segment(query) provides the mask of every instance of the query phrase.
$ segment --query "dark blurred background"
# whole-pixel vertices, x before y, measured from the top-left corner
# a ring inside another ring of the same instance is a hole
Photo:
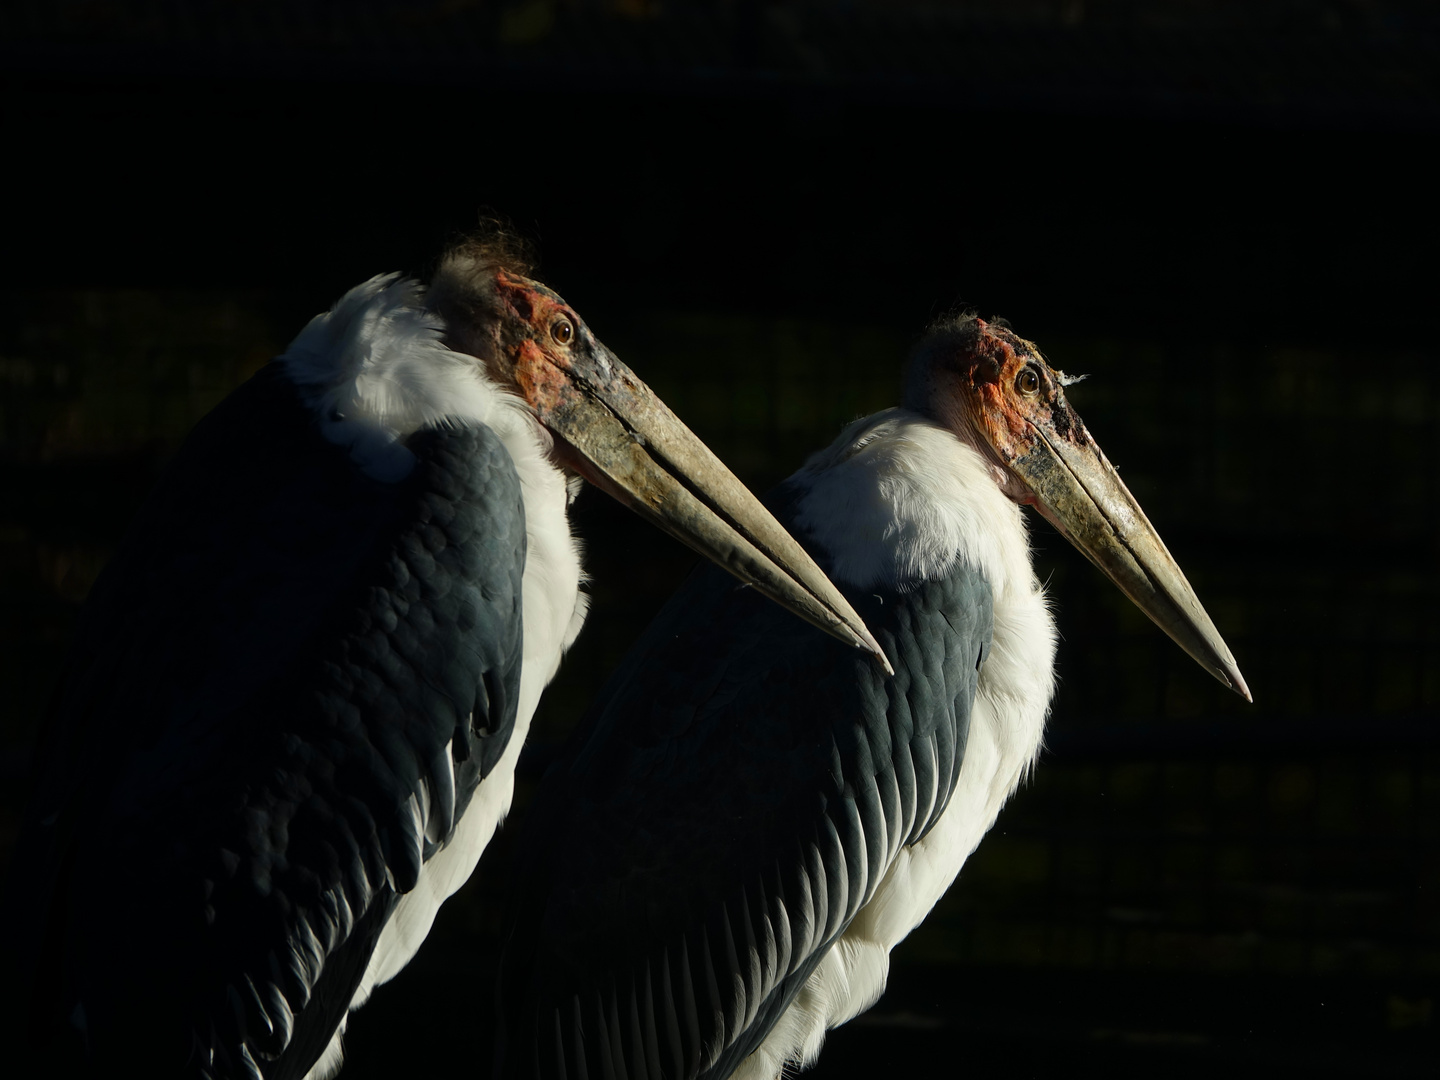
[[[1440,634],[1435,627],[1440,376],[1434,340],[1440,13],[1411,0],[985,0],[971,2],[552,0],[39,0],[0,8],[0,153],[5,178],[0,349],[0,860],[14,844],[31,745],[80,604],[149,486],[192,423],[350,285],[383,270],[426,272],[445,242],[494,209],[538,243],[542,273],[753,488],[781,479],[855,416],[895,403],[905,349],[929,319],[959,303],[1008,318],[1065,370],[1091,374],[1070,395],[1190,575],[1250,681],[1255,707],[1228,696],[1038,520],[1035,557],[1058,605],[1061,686],[1042,763],[927,922],[896,951],[889,992],[869,1014],[831,1036],[817,1078],[980,1072],[1046,1077],[1103,1069],[1115,1075],[1432,1075],[1440,1046]],[[692,559],[602,496],[576,505],[594,583],[591,621],[543,703],[508,827],[405,974],[377,994],[352,1029],[347,1079],[478,1069],[487,1056],[490,992],[507,858],[540,766]]]

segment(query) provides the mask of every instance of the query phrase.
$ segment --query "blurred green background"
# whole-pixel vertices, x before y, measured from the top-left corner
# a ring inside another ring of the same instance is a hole
[[[79,607],[137,505],[191,425],[350,285],[386,269],[424,273],[443,244],[491,206],[538,242],[542,277],[757,491],[784,477],[856,416],[896,403],[904,353],[928,320],[960,302],[1010,318],[1064,370],[1091,376],[1069,395],[1180,561],[1234,651],[1257,699],[1247,708],[1208,678],[1043,523],[1033,522],[1036,560],[1057,604],[1061,682],[1042,762],[940,905],[895,955],[890,990],[870,1014],[833,1034],[815,1076],[995,1069],[1052,1077],[1094,1067],[1119,1075],[1431,1075],[1440,1041],[1440,635],[1435,631],[1440,374],[1432,331],[1439,227],[1431,176],[1440,119],[1440,24],[1426,6],[1397,3],[671,3],[239,4],[214,0],[190,7],[92,2],[5,16],[4,136],[12,159],[0,340],[0,860],[15,839],[31,745]],[[507,827],[415,962],[352,1026],[349,1078],[483,1066],[506,865],[518,829]],[[517,795],[515,826],[545,759],[693,560],[608,500],[587,492],[574,511],[594,579],[591,621],[541,705]]]

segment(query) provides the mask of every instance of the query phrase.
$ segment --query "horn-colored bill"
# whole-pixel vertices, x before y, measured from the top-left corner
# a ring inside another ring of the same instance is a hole
[[[1233,656],[1174,559],[1116,471],[1090,439],[1081,447],[1061,438],[1049,438],[1043,430],[1034,428],[1038,436],[1029,451],[1011,465],[1037,495],[1037,509],[1162,629],[1210,673],[1249,702],[1253,700]]]
[[[563,438],[576,455],[572,461],[593,483],[760,592],[841,641],[872,654],[890,675],[894,670],[862,619],[809,555],[757,499],[642,381],[603,347],[594,372],[571,370],[568,390],[555,395],[539,415],[545,426]]]

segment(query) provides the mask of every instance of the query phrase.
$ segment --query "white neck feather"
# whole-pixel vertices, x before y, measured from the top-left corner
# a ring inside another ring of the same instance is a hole
[[[981,670],[971,738],[980,732],[997,747],[1003,764],[987,812],[989,821],[1036,758],[1054,686],[1055,631],[1045,594],[1033,571],[1022,509],[1003,493],[982,454],[939,424],[907,409],[892,409],[855,422],[828,448],[813,456],[795,478],[804,486],[796,521],[831,555],[830,576],[859,588],[886,587],[902,591],[951,572],[959,561],[980,570],[992,586],[993,646]]]
[[[500,761],[476,793],[449,843],[426,863],[417,888],[405,894],[383,932],[351,1007],[361,1005],[376,984],[387,981],[406,965],[428,933],[440,904],[467,880],[512,800],[514,768],[541,693],[581,629],[589,602],[581,585],[580,545],[570,532],[566,510],[573,495],[565,474],[550,459],[551,439],[522,399],[503,390],[487,377],[482,361],[444,345],[445,321],[425,306],[422,286],[392,274],[379,276],[349,291],[330,311],[314,318],[279,359],[315,413],[322,434],[332,443],[347,448],[357,467],[378,481],[394,483],[410,475],[416,460],[402,440],[422,427],[459,419],[488,426],[504,444],[520,481],[527,537],[523,577],[523,655],[514,730]],[[329,1074],[340,1060],[338,1033],[308,1080]]]
[[[528,426],[548,451],[548,439],[519,398],[500,389],[486,375],[482,362],[443,344],[444,321],[424,304],[424,289],[418,282],[393,274],[379,275],[347,292],[330,311],[314,317],[279,359],[316,413],[321,431],[330,442],[347,447],[362,471],[376,479],[391,482],[405,478],[413,468],[414,458],[402,442],[418,428],[452,417],[477,421],[505,431]]]
[[[872,897],[811,973],[804,986],[762,1043],[735,1072],[736,1080],[769,1080],[815,1060],[827,1031],[873,1005],[885,988],[891,949],[918,925],[947,889],[1037,757],[1053,687],[1054,628],[1043,591],[1033,575],[1021,508],[1004,495],[993,471],[977,450],[940,425],[906,409],[893,409],[853,423],[832,446],[814,456],[792,480],[801,490],[796,521],[830,556],[830,576],[855,588],[905,588],[946,575],[964,561],[984,574],[992,586],[993,644],[980,669],[959,775],[944,812],[923,839],[896,849]]]
[[[577,592],[580,580],[579,546],[570,533],[565,511],[572,496],[563,473],[548,459],[552,440],[523,401],[490,381],[480,360],[444,345],[445,322],[424,304],[424,287],[395,273],[375,277],[347,292],[330,311],[314,317],[279,359],[314,410],[325,438],[347,449],[364,473],[384,482],[398,482],[412,471],[415,459],[402,440],[421,427],[456,418],[489,426],[506,446],[521,481],[527,522],[528,554],[525,570],[525,669],[520,706],[525,722],[583,621],[587,598]]]
[[[962,559],[986,575],[997,598],[1017,587],[1028,592],[1033,586],[1027,535],[1021,509],[1001,492],[982,456],[942,426],[910,410],[894,408],[854,422],[830,447],[814,455],[795,477],[808,490],[800,500],[797,525],[811,534],[831,556],[832,575],[858,587],[884,586],[901,590],[945,575]]]

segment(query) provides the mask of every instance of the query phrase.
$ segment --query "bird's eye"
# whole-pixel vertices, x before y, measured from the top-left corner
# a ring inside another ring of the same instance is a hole
[[[1039,391],[1040,383],[1038,375],[1033,368],[1026,366],[1017,376],[1015,385],[1018,392],[1025,396],[1033,396]]]
[[[558,344],[567,345],[572,341],[575,335],[575,329],[573,323],[567,318],[562,317],[553,322],[550,330],[552,337]]]

